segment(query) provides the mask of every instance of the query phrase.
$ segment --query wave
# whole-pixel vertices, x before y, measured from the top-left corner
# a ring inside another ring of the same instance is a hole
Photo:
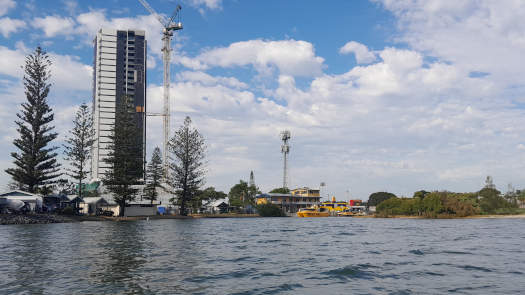
[[[491,272],[493,271],[489,269],[484,267],[469,265],[464,265],[462,266],[458,266],[458,267],[466,270],[470,270],[486,272]]]
[[[335,278],[345,280],[350,278],[354,278],[371,280],[377,277],[382,277],[375,272],[368,269],[375,269],[380,267],[369,264],[359,264],[357,265],[351,265],[340,268],[334,269],[320,273],[329,277],[330,278]]]
[[[413,249],[415,250],[410,250],[409,253],[416,255],[422,255],[426,254],[422,251],[418,249]]]
[[[458,251],[443,251],[440,253],[446,254],[463,255],[471,255],[474,254],[470,252]]]

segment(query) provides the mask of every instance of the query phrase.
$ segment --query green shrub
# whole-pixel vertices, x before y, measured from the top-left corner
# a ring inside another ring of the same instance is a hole
[[[485,188],[478,192],[480,199],[479,204],[483,213],[488,214],[497,214],[496,211],[506,208],[512,208],[517,206],[509,202],[504,198],[500,196],[500,192],[497,190],[489,188]]]
[[[284,216],[284,215],[280,207],[274,204],[261,204],[256,206],[257,211],[260,216],[263,217],[280,217]]]
[[[377,213],[382,216],[399,215],[401,214],[401,209],[402,199],[400,199],[396,197],[393,197],[383,201],[377,205],[376,210]]]
[[[451,194],[442,198],[442,204],[443,206],[442,213],[459,217],[464,217],[479,214],[479,210],[475,203],[476,202],[464,194]]]
[[[387,217],[392,215],[424,216],[430,218],[447,217],[463,217],[478,214],[479,210],[476,201],[476,197],[472,194],[465,194],[444,191],[440,192],[435,192],[420,194],[416,197],[412,198],[390,198],[380,203],[377,207],[377,215],[381,217]]]
[[[388,192],[375,192],[370,195],[367,203],[369,207],[370,206],[377,206],[382,202],[391,198],[396,198],[396,195],[393,194]]]

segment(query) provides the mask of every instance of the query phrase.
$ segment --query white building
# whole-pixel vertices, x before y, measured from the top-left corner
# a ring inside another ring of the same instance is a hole
[[[216,214],[221,213],[227,213],[229,208],[229,198],[225,198],[223,199],[216,200],[206,205],[205,206],[205,212],[208,213]]]
[[[145,32],[140,30],[124,30],[100,29],[94,41],[94,64],[93,87],[93,115],[95,134],[95,140],[93,145],[91,165],[92,169],[91,174],[92,179],[100,179],[109,168],[109,164],[104,162],[110,152],[112,131],[115,124],[117,108],[124,97],[131,99],[136,115],[136,123],[140,135],[137,142],[141,149],[143,162],[145,163],[146,149],[146,61],[147,57],[146,48]]]

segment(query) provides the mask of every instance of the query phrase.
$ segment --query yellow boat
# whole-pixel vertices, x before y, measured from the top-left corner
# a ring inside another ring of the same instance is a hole
[[[330,201],[325,201],[320,204],[320,208],[323,208],[329,211],[334,213],[334,214],[345,211],[345,210],[349,209],[349,203],[346,201],[336,201],[336,198],[333,196]]]
[[[329,211],[324,209],[325,208],[314,207],[310,207],[312,208],[303,208],[298,211],[297,214],[298,217],[326,217],[330,216],[330,212]]]

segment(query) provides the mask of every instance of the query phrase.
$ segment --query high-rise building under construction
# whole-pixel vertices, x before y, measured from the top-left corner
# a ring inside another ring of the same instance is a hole
[[[91,175],[92,179],[101,179],[111,166],[104,161],[110,152],[112,131],[115,124],[117,108],[119,108],[121,100],[127,97],[134,107],[138,138],[137,143],[141,149],[143,163],[145,164],[146,146],[146,45],[145,32],[140,30],[124,30],[100,29],[94,40],[94,64],[93,87],[93,115],[95,134],[95,139],[92,150],[92,156]]]

